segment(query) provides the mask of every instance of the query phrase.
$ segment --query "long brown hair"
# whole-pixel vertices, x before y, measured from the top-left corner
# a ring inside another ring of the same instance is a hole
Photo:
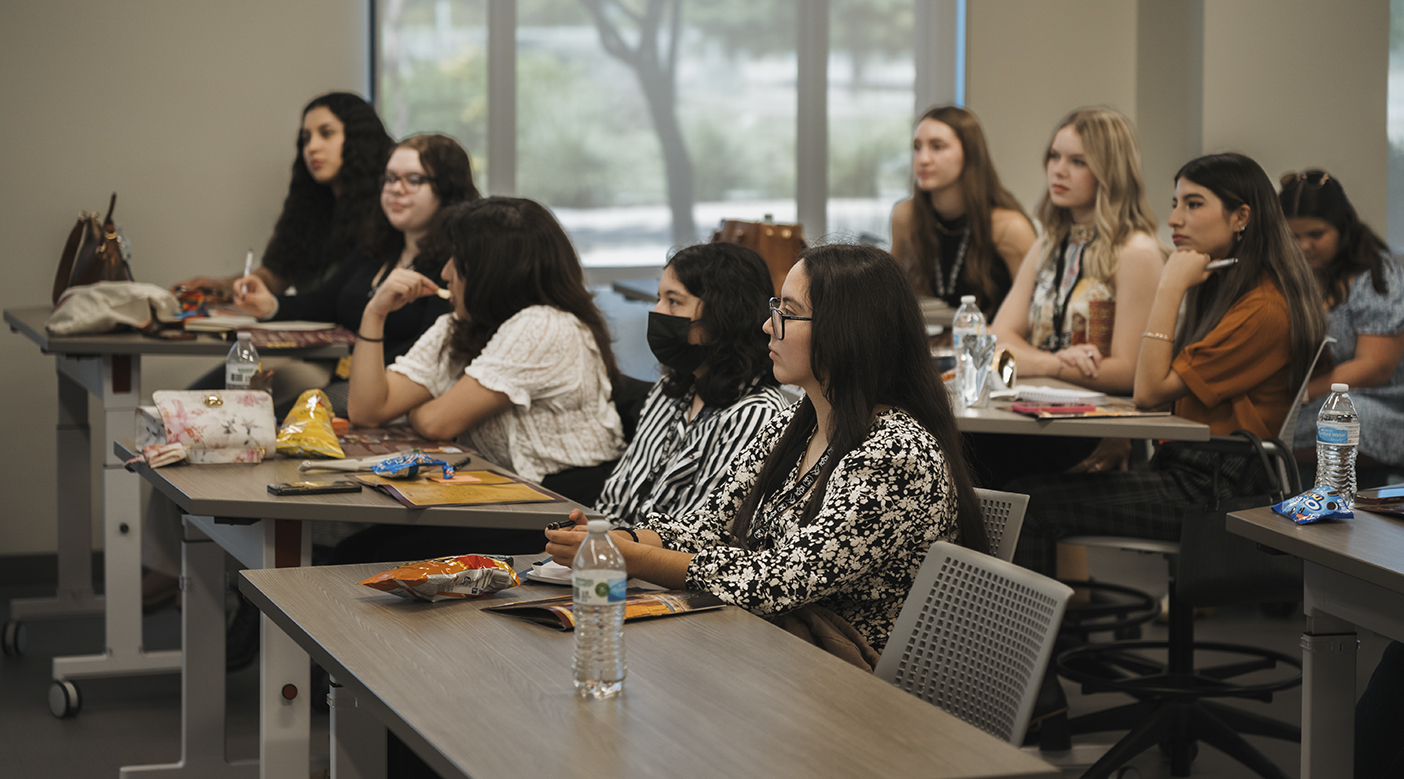
[[[423,134],[410,137],[392,147],[391,154],[402,147],[418,153],[420,164],[429,178],[428,185],[438,198],[440,210],[462,202],[476,200],[481,196],[473,181],[470,158],[467,153],[455,139],[442,134]],[[371,257],[380,262],[393,264],[397,262],[405,246],[405,235],[390,224],[382,209],[377,209],[377,218],[370,223],[367,242]],[[445,248],[425,239],[411,265],[413,269],[431,278],[436,278],[450,254]]]
[[[825,395],[831,406],[830,454],[815,483],[800,522],[810,523],[823,505],[828,479],[839,462],[868,438],[877,405],[888,405],[905,411],[935,438],[946,464],[948,477],[957,497],[959,543],[983,553],[988,551],[981,506],[976,496],[948,396],[932,362],[919,308],[902,270],[889,254],[873,246],[837,244],[809,248],[799,256],[808,279],[812,318],[810,359],[815,376],[823,380]],[[805,397],[763,465],[756,484],[745,499],[731,527],[732,542],[744,547],[750,524],[770,488],[785,479],[787,468],[797,461],[789,456],[803,449],[818,420],[812,401]]]
[[[1262,275],[1269,275],[1284,297],[1288,306],[1291,380],[1289,391],[1300,385],[1325,334],[1325,321],[1313,275],[1289,230],[1271,180],[1256,162],[1243,154],[1227,153],[1201,156],[1185,164],[1174,176],[1176,183],[1182,178],[1210,190],[1220,199],[1226,212],[1232,212],[1246,204],[1250,209],[1248,222],[1232,250],[1239,261],[1191,290],[1186,297],[1184,325],[1176,336],[1175,353],[1204,338],[1217,326],[1226,312],[1243,296],[1258,286]]]
[[[992,162],[984,134],[977,117],[969,110],[955,106],[938,106],[927,110],[916,123],[931,119],[951,127],[962,148],[964,163],[959,180],[962,190],[969,233],[969,243],[960,275],[975,289],[978,304],[983,311],[998,305],[1000,292],[991,275],[993,263],[1002,261],[996,249],[991,219],[994,208],[1010,209],[1027,218],[1020,203],[1002,184]],[[931,290],[932,272],[939,272],[941,257],[936,225],[937,217],[929,194],[913,183],[913,234],[910,244],[915,256],[897,258],[907,269],[912,283],[919,293],[926,294]]]
[[[1388,292],[1384,263],[1390,254],[1388,246],[1370,227],[1361,221],[1338,180],[1321,170],[1308,170],[1303,173],[1284,175],[1279,199],[1287,219],[1302,217],[1321,219],[1331,225],[1339,234],[1338,251],[1325,268],[1315,274],[1331,309],[1346,300],[1350,282],[1359,274],[1369,270],[1374,291],[1382,296]]]
[[[1066,116],[1056,125],[1044,155],[1045,168],[1052,151],[1053,138],[1064,128],[1072,126],[1082,144],[1086,161],[1097,183],[1094,208],[1096,235],[1083,252],[1082,267],[1085,276],[1102,281],[1110,280],[1118,270],[1120,249],[1138,231],[1154,237],[1156,233],[1156,220],[1147,199],[1141,171],[1141,159],[1133,128],[1125,116],[1108,108],[1088,107],[1077,109]],[[1037,208],[1038,218],[1046,231],[1040,264],[1052,260],[1073,226],[1071,211],[1053,204],[1046,188]]]

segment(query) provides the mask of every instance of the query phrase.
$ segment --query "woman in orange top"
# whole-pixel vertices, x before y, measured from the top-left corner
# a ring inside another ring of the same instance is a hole
[[[1325,329],[1310,271],[1285,222],[1273,185],[1256,161],[1239,154],[1217,154],[1194,159],[1178,171],[1169,224],[1176,250],[1166,263],[1147,322],[1134,378],[1134,399],[1141,408],[1173,407],[1177,415],[1208,425],[1214,435],[1244,429],[1263,437],[1277,436]],[[1217,498],[1262,489],[1266,475],[1257,459],[1211,454],[1165,445],[1147,471],[1036,477],[1013,482],[1007,489],[1032,495],[1015,562],[1049,574],[1053,571],[1054,540],[1069,535],[1110,533],[1176,541],[1184,512],[1215,497],[1215,472],[1219,472]],[[1234,257],[1238,262],[1220,270],[1208,270],[1209,262]]]

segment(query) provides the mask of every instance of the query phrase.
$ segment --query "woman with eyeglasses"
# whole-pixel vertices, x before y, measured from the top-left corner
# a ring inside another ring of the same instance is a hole
[[[1337,339],[1329,347],[1335,365],[1312,379],[1308,386],[1309,404],[1300,411],[1295,439],[1299,461],[1315,466],[1315,418],[1333,383],[1346,383],[1362,422],[1357,466],[1362,474],[1361,487],[1382,485],[1371,480],[1371,474],[1386,475],[1385,465],[1404,466],[1404,437],[1398,432],[1404,424],[1404,293],[1404,266],[1391,254],[1385,241],[1360,220],[1339,181],[1322,170],[1283,176],[1279,198],[1289,226],[1315,276],[1327,315],[1327,334]]]
[[[1207,425],[1213,435],[1227,435],[1241,428],[1264,438],[1278,434],[1326,328],[1310,271],[1290,233],[1270,179],[1252,158],[1230,153],[1200,157],[1185,164],[1177,174],[1169,224],[1176,249],[1164,267],[1145,324],[1134,377],[1134,400],[1139,408],[1172,408],[1176,415]],[[1035,476],[1013,481],[1006,489],[1031,495],[1015,558],[1019,564],[1049,575],[1054,571],[1054,541],[1069,535],[1132,535],[1161,540],[1179,540],[1181,518],[1189,511],[1235,495],[1258,494],[1267,488],[1267,475],[1257,457],[1221,455],[1172,444],[1161,447],[1148,470]],[[1211,261],[1235,259],[1236,263],[1211,270]]]
[[[306,291],[324,279],[363,242],[364,232],[379,210],[379,180],[393,144],[374,108],[357,94],[334,92],[315,98],[304,108],[288,192],[260,266],[253,272],[272,292],[281,293],[293,286]],[[177,283],[172,289],[208,289],[234,297],[236,276],[225,278],[196,277]]]
[[[381,176],[380,211],[371,226],[368,250],[356,249],[324,283],[304,293],[290,296],[274,294],[256,273],[238,280],[234,301],[242,311],[268,321],[306,320],[337,323],[354,332],[359,329],[365,307],[386,276],[396,268],[411,268],[431,279],[442,269],[449,255],[426,240],[434,217],[445,208],[479,198],[467,152],[450,136],[429,134],[410,137],[395,146]],[[405,353],[438,318],[452,310],[449,302],[437,296],[424,296],[386,316],[382,364],[387,364]],[[326,388],[337,412],[344,415],[349,387],[345,376],[328,383]]]
[[[662,366],[662,377],[647,394],[634,438],[605,483],[594,507],[618,526],[633,526],[655,511],[681,516],[695,510],[728,472],[735,456],[747,447],[764,426],[790,402],[778,388],[768,355],[767,339],[760,326],[769,315],[767,305],[774,290],[765,262],[752,250],[734,243],[716,242],[682,248],[670,258],[661,275],[658,303],[648,317],[647,343]]]
[[[779,414],[735,460],[728,475],[697,510],[680,516],[654,512],[632,531],[613,530],[631,575],[668,587],[708,592],[762,616],[816,619],[858,636],[855,645],[872,661],[881,650],[930,544],[945,539],[984,551],[987,546],[978,502],[966,470],[950,404],[932,363],[918,307],[902,270],[887,253],[866,245],[831,245],[807,249],[790,271],[765,327],[775,380],[804,388],[805,398]],[[548,551],[556,562],[569,565],[584,535],[584,516],[576,512],[574,528],[547,531]]]
[[[963,295],[974,295],[987,320],[992,318],[1016,278],[1021,262],[1037,236],[1016,198],[1004,188],[994,167],[980,123],[972,112],[955,106],[932,107],[917,122],[912,143],[913,197],[896,205],[891,216],[892,254],[906,268],[917,295],[938,297],[955,308]]]

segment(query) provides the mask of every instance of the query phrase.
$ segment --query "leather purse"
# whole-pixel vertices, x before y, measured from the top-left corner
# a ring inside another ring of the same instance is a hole
[[[100,222],[97,212],[81,212],[67,240],[55,278],[51,301],[56,305],[64,291],[70,287],[91,284],[101,281],[133,281],[128,261],[124,255],[124,241],[119,237],[113,218],[116,196],[113,192],[106,217]]]
[[[770,222],[749,222],[734,220],[723,220],[720,229],[713,234],[712,242],[727,242],[736,243],[751,249],[761,256],[770,272],[776,297],[780,295],[780,291],[787,274],[805,248],[802,225]]]
[[[156,407],[138,407],[136,414],[137,445],[139,449],[178,443],[185,446],[188,461],[193,464],[257,463],[274,453],[276,445],[276,423],[271,395],[260,390],[183,390],[179,391],[157,391],[152,395]]]

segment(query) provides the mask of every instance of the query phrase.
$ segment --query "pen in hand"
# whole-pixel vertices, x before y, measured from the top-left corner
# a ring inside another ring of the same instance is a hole
[[[247,278],[252,272],[253,252],[251,248],[247,251],[242,277],[240,278]],[[248,285],[246,282],[240,285],[240,290],[241,294],[248,294]]]
[[[545,529],[550,530],[559,530],[574,527],[576,523],[571,519],[564,520],[553,522],[547,525]]]

